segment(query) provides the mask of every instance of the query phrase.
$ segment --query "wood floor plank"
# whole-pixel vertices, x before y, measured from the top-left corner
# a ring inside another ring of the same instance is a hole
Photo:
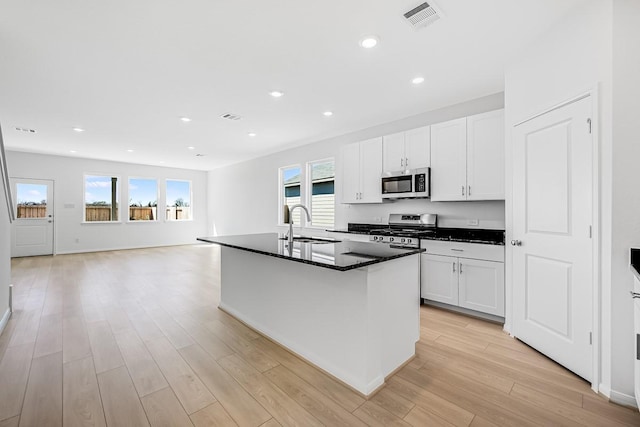
[[[408,427],[411,425],[392,414],[373,402],[367,401],[352,413],[366,424],[366,425],[376,427],[385,427],[389,426],[394,427]]]
[[[33,309],[31,310],[25,310],[21,312],[20,321],[16,326],[9,344],[10,347],[30,343],[35,343],[40,322],[41,309]]]
[[[450,401],[436,394],[435,390],[431,390],[427,388],[422,388],[396,375],[389,380],[385,388],[394,394],[400,396],[433,413],[453,424],[460,427],[468,426],[471,421],[474,417],[474,413],[457,405],[455,401]]]
[[[116,341],[138,394],[141,397],[162,389],[167,387],[168,384],[147,348],[134,330],[129,329],[121,332],[115,335]]]
[[[98,383],[103,404],[106,421],[108,426],[149,426],[146,415],[125,366],[98,374]]]
[[[260,426],[261,427],[281,427],[281,424],[277,422],[278,421],[273,418],[271,419]]]
[[[180,353],[229,414],[239,426],[257,426],[269,420],[273,416],[255,399],[205,351],[199,345],[195,344],[179,350]]]
[[[95,366],[96,373],[100,373],[125,365],[123,360],[118,346],[109,325],[106,321],[98,321],[87,324],[87,330]]]
[[[281,390],[273,385],[249,364],[238,356],[234,354],[221,359],[217,362],[230,374],[261,404],[269,411],[278,422],[284,426],[294,426],[298,425],[313,426],[322,426],[320,422]]]
[[[8,348],[0,364],[0,405],[0,419],[6,419],[20,414],[27,385],[34,347],[34,343],[25,344]]]
[[[145,343],[146,345],[177,397],[189,415],[208,406],[216,401],[214,397],[190,367],[165,337]]]
[[[26,426],[53,427],[62,425],[62,351],[37,358],[34,358],[32,361],[28,384],[20,418],[20,426]]]
[[[430,412],[425,410],[418,406],[415,406],[403,420],[415,427],[427,426],[442,427],[453,427],[454,425],[434,414]]]
[[[149,420],[152,427],[160,427],[189,426],[193,424],[178,400],[171,388],[168,387],[144,396],[141,400],[147,414]]]
[[[279,362],[273,359],[252,344],[252,343],[237,335],[233,334],[231,329],[217,320],[213,321],[205,322],[205,327],[236,352],[242,355],[243,359],[249,363],[260,372],[264,372],[279,365]]]
[[[41,317],[34,353],[34,358],[63,351],[62,334],[62,313],[60,312]]]
[[[292,398],[312,415],[326,425],[335,426],[360,426],[365,427],[365,424],[328,397],[323,394],[310,384],[298,377],[285,367],[278,366],[264,373],[264,374],[270,381]]]
[[[217,360],[223,357],[225,357],[234,353],[234,351],[222,341],[209,331],[200,323],[189,316],[181,315],[174,318],[201,347],[211,354],[213,358]]]
[[[235,422],[225,410],[219,402],[215,402],[215,403],[191,415],[191,421],[195,427],[224,426],[238,426]]]
[[[185,330],[162,309],[158,308],[159,309],[149,310],[148,314],[175,348],[178,349],[194,344],[195,342]]]
[[[414,407],[416,404],[394,392],[389,387],[384,387],[371,398],[370,400],[386,410],[400,418],[404,418]]]
[[[347,411],[352,412],[362,404],[366,400],[355,392],[294,355],[282,347],[263,337],[251,342],[256,346],[286,367],[300,377],[317,388],[346,409]]]
[[[63,362],[66,363],[70,361],[81,359],[91,356],[91,349],[83,313],[74,309],[73,311],[65,311],[63,315]]]
[[[589,394],[583,396],[583,408],[587,411],[591,413],[600,415],[630,426],[640,426],[640,413],[636,410],[609,403],[603,397]]]
[[[0,427],[18,427],[20,418],[19,416],[16,416],[2,421],[0,421]]]
[[[603,417],[599,415],[591,413],[583,409],[563,404],[557,401],[555,398],[522,385],[515,384],[511,391],[510,395],[541,407],[547,410],[575,421],[585,426],[608,427],[622,426],[622,424],[609,417]]]
[[[582,407],[582,393],[576,391],[558,384],[555,377],[543,377],[535,376],[525,370],[519,369],[514,369],[501,363],[498,363],[490,358],[479,357],[473,353],[466,353],[453,350],[447,347],[436,344],[427,346],[418,343],[416,347],[418,352],[426,359],[438,361],[438,360],[451,361],[455,363],[461,363],[477,371],[500,377],[504,377],[516,382],[541,391],[565,402],[578,407]]]
[[[86,427],[90,426],[101,427],[106,425],[104,412],[92,357],[88,357],[63,364],[63,425],[67,427]]]

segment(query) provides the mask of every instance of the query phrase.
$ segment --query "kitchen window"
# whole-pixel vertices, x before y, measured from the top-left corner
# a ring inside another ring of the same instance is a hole
[[[172,180],[168,179],[166,182],[166,221],[179,221],[192,220],[192,200],[191,181],[183,180]]]
[[[103,175],[84,175],[84,185],[85,189],[84,196],[84,222],[119,222],[119,181],[118,177]]]
[[[283,206],[287,205],[290,209],[293,205],[301,203],[301,168],[298,164],[293,166],[283,167],[279,169],[280,189],[280,214],[279,218],[281,224],[284,224],[284,210]],[[300,209],[296,209],[293,214],[293,218],[294,224],[299,225],[301,224],[301,216]]]
[[[307,176],[311,178],[308,183],[309,189],[306,193],[310,195],[310,202],[309,202],[312,220],[310,226],[317,227],[333,227],[335,215],[335,163],[334,159],[327,159],[307,163]]]
[[[146,178],[129,178],[129,221],[157,221],[158,183],[156,179]]]

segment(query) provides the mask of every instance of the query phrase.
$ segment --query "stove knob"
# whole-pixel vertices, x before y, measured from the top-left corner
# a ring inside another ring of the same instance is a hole
[[[413,244],[413,242],[412,238],[407,238],[407,243],[409,244]]]
[[[389,240],[389,242],[394,242],[395,241],[394,237],[390,237]]]
[[[406,239],[405,238],[401,238],[401,243],[404,243]]]
[[[373,236],[373,241],[377,241],[378,240],[378,236]]]

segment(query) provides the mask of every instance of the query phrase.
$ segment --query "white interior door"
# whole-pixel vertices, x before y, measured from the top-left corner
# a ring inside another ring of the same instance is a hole
[[[12,179],[13,193],[15,197],[16,220],[12,223],[12,257],[17,257],[43,255],[53,255],[53,181],[48,180]]]
[[[592,376],[592,355],[591,342],[592,320],[592,244],[591,237],[592,215],[592,138],[590,132],[591,99],[588,97],[539,116],[514,128],[513,153],[513,244],[513,331],[515,336],[589,381]]]

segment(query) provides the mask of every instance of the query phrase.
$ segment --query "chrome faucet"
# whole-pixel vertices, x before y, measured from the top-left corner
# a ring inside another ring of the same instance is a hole
[[[311,217],[308,210],[304,205],[300,204],[296,204],[291,207],[288,212],[289,212],[288,216],[289,220],[289,231],[288,238],[289,246],[292,247],[293,241],[293,226],[294,222],[293,217],[293,212],[295,208],[300,208],[304,210],[308,221],[311,222]]]

